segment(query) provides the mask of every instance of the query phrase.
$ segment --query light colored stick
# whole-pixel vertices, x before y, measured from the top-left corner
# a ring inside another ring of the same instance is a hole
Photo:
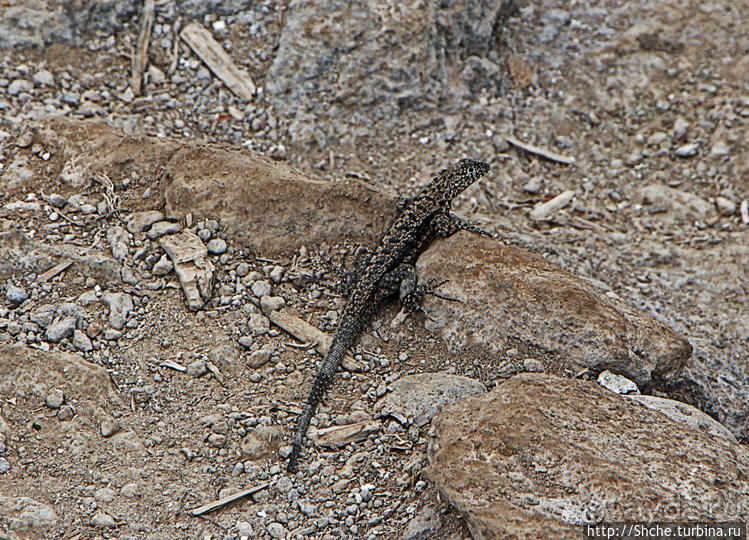
[[[199,516],[205,513],[215,510],[242,498],[246,497],[269,487],[271,482],[267,482],[267,483],[244,490],[238,492],[204,505],[191,511],[192,516]]]
[[[139,33],[132,63],[132,75],[131,84],[132,90],[135,96],[141,95],[142,89],[143,74],[147,63],[147,54],[152,26],[154,18],[154,0],[144,0],[141,17]]]
[[[303,342],[310,343],[315,343],[314,348],[321,354],[326,355],[333,338],[305,321],[291,314],[284,310],[270,312],[269,317],[272,322],[296,338]],[[346,370],[360,372],[364,369],[362,365],[347,353],[342,361],[342,365]]]
[[[256,88],[251,78],[236,66],[229,56],[208,30],[196,23],[190,23],[181,30],[180,36],[211,70],[216,76],[220,78],[233,93],[239,97],[248,101],[252,100]]]
[[[59,274],[65,270],[72,265],[72,261],[68,260],[58,264],[41,274],[36,278],[36,281],[41,283],[45,282]]]
[[[509,143],[526,151],[543,157],[550,160],[570,165],[574,164],[576,161],[574,157],[567,156],[545,149],[523,142],[511,136],[506,136],[505,138]]]
[[[575,195],[575,191],[571,190],[566,190],[555,197],[543,203],[538,204],[530,213],[531,217],[536,220],[541,220],[548,217],[569,203]]]

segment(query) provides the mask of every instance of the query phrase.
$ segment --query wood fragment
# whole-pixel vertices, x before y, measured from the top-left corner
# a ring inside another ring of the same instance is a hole
[[[188,369],[175,361],[169,359],[164,361],[159,364],[161,367],[165,367],[173,369],[177,371],[184,372],[188,371],[186,370]]]
[[[337,448],[345,446],[350,443],[361,441],[365,439],[370,435],[379,432],[381,427],[379,422],[368,420],[345,425],[337,425],[322,429],[318,429],[310,434],[310,438],[316,445]]]
[[[225,497],[204,505],[192,510],[191,513],[194,516],[199,516],[217,509],[229,504],[240,499],[244,498],[269,487],[271,482],[265,482],[267,483],[240,491]]]
[[[740,212],[742,221],[745,225],[749,223],[749,203],[746,199],[741,201],[740,208]]]
[[[285,310],[278,310],[270,313],[269,318],[274,324],[304,343],[315,343],[314,348],[321,354],[326,355],[332,341],[332,337],[324,332],[303,320],[289,313]],[[343,368],[349,371],[359,372],[363,371],[363,366],[348,354],[344,356],[342,363]]]
[[[506,136],[505,138],[509,143],[530,153],[535,154],[555,162],[559,162],[564,164],[571,165],[576,161],[574,157],[564,155],[523,142],[511,136]]]
[[[190,23],[181,30],[180,36],[211,70],[233,93],[242,99],[249,101],[253,99],[256,88],[251,78],[236,66],[229,56],[208,30],[196,23]]]
[[[536,220],[542,220],[547,218],[565,206],[575,197],[575,190],[566,190],[553,198],[543,203],[538,204],[530,213],[531,217]]]
[[[68,260],[60,263],[54,266],[48,270],[38,276],[36,279],[37,282],[42,283],[47,281],[53,278],[64,271],[72,265],[72,261]]]
[[[140,26],[139,33],[132,63],[131,87],[134,95],[139,96],[142,92],[142,86],[143,76],[148,59],[147,55],[154,15],[154,0],[144,0],[140,18]]]

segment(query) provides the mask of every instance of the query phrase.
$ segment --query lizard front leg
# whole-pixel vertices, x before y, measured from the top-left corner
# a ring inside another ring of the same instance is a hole
[[[423,297],[428,294],[447,300],[455,299],[438,294],[435,290],[448,280],[440,281],[433,279],[423,282],[419,282],[414,264],[403,263],[387,273],[378,283],[379,296],[378,302],[397,293],[401,305],[409,312],[423,311],[421,304]]]
[[[436,234],[443,237],[448,237],[461,230],[464,230],[492,238],[493,234],[473,224],[454,214],[445,212],[447,213],[441,213],[434,217],[432,221],[432,227]]]

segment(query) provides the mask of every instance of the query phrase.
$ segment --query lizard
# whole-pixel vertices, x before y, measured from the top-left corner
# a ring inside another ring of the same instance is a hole
[[[442,170],[414,197],[402,199],[398,207],[398,213],[373,252],[366,254],[356,265],[349,293],[330,346],[315,379],[298,421],[296,434],[287,464],[288,472],[294,472],[308,427],[319,403],[324,396],[344,355],[355,343],[369,318],[383,301],[397,293],[401,304],[409,311],[421,310],[420,303],[425,293],[440,296],[433,291],[442,284],[431,280],[419,284],[414,266],[419,255],[438,237],[448,237],[461,230],[492,237],[490,233],[450,212],[453,199],[490,170],[489,164],[469,159],[462,159],[452,166]]]

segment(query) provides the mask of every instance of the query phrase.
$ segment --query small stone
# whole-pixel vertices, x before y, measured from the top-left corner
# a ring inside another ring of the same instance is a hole
[[[523,360],[523,365],[524,371],[529,372],[544,372],[544,367],[542,362],[534,358],[527,358]]]
[[[103,338],[108,341],[117,341],[122,337],[123,333],[119,330],[111,328],[106,328],[103,333]]]
[[[121,428],[119,422],[114,419],[108,418],[101,421],[100,430],[103,437],[107,438],[119,432]]]
[[[683,158],[692,157],[696,155],[698,151],[699,147],[699,143],[688,143],[681,146],[675,150],[675,155]]]
[[[269,276],[273,283],[277,284],[281,282],[285,273],[285,269],[281,266],[277,265],[270,270]]]
[[[250,331],[253,336],[259,336],[267,333],[270,328],[270,324],[268,318],[261,314],[257,313],[252,313],[248,318],[248,327]]]
[[[131,296],[126,293],[118,293],[108,292],[103,294],[101,298],[103,302],[109,306],[109,315],[108,319],[110,326],[117,330],[121,330],[125,325],[128,316],[134,306]]]
[[[718,156],[723,156],[729,154],[730,148],[725,141],[718,141],[711,147],[711,155]]]
[[[76,325],[76,317],[72,316],[67,316],[49,326],[45,333],[45,339],[50,342],[57,343],[68,337],[72,336]]]
[[[672,136],[675,140],[680,141],[686,137],[687,131],[689,127],[689,123],[682,117],[678,117],[675,121],[672,131]]]
[[[46,403],[48,407],[55,409],[59,409],[63,405],[64,401],[64,393],[62,389],[56,388],[47,393],[46,399]]]
[[[75,415],[76,411],[72,406],[68,405],[64,405],[59,409],[58,414],[58,419],[62,421],[68,421],[72,419]]]
[[[249,274],[250,268],[249,264],[243,262],[238,264],[236,270],[237,276],[241,277],[245,277]]]
[[[284,526],[277,522],[272,522],[266,526],[266,530],[271,537],[276,539],[285,538],[288,534],[288,530]]]
[[[153,275],[158,276],[164,276],[171,272],[174,266],[171,260],[170,260],[165,253],[154,265],[152,270]]]
[[[48,198],[49,204],[56,208],[63,208],[67,203],[67,199],[59,194],[53,193]]]
[[[618,394],[640,394],[639,389],[635,383],[624,376],[605,370],[598,375],[598,383],[609,390]]]
[[[116,493],[112,489],[105,487],[97,489],[94,493],[94,499],[98,502],[109,503],[113,501],[115,497]]]
[[[248,350],[251,348],[254,342],[253,338],[250,336],[243,336],[238,339],[238,343],[244,348]]]
[[[80,94],[76,92],[67,91],[62,94],[60,99],[64,103],[74,106],[78,105],[80,98]]]
[[[235,526],[236,530],[236,534],[242,539],[246,539],[253,538],[254,534],[253,528],[249,522],[238,520]]]
[[[120,491],[121,496],[129,498],[133,498],[137,496],[139,491],[138,484],[134,482],[123,485]]]
[[[109,515],[103,512],[97,512],[91,520],[90,524],[94,527],[106,529],[107,528],[115,528],[116,524],[115,520]]]
[[[543,186],[543,177],[537,176],[532,178],[523,186],[523,190],[527,192],[532,194],[536,194],[540,192]]]
[[[6,299],[12,304],[19,304],[28,299],[29,295],[27,291],[12,284],[8,284],[6,287]]]
[[[208,438],[208,442],[215,447],[222,448],[226,446],[228,439],[226,435],[217,433],[211,433]]]
[[[23,92],[29,93],[33,88],[33,83],[27,80],[21,79],[14,79],[8,86],[6,90],[8,94],[12,96],[16,96]]]
[[[80,205],[80,211],[85,215],[89,215],[97,213],[97,209],[94,205],[87,203]]]
[[[206,362],[202,360],[197,360],[187,365],[187,374],[193,377],[199,377],[203,375],[207,372]]]
[[[197,234],[198,236],[204,243],[209,241],[212,235],[211,231],[207,229],[203,228],[199,230]]]
[[[86,335],[90,338],[94,338],[101,333],[103,328],[102,324],[98,321],[92,321],[88,326],[86,330]]]
[[[129,215],[125,218],[127,230],[131,233],[136,233],[146,231],[154,224],[158,222],[163,221],[165,216],[162,212],[154,210],[149,211],[136,212]]]
[[[0,457],[0,474],[4,474],[8,472],[11,468],[10,464],[6,458]]]
[[[253,295],[259,298],[270,294],[272,290],[271,282],[264,280],[254,282],[251,288]]]
[[[260,304],[263,313],[268,314],[271,312],[276,311],[282,308],[286,305],[284,298],[279,296],[273,296],[265,295],[261,297]]]
[[[91,341],[87,335],[83,331],[76,329],[73,334],[73,346],[78,350],[84,352],[91,352],[93,349],[93,345]]]
[[[715,203],[718,210],[721,215],[725,216],[729,216],[735,213],[737,206],[735,202],[725,197],[721,196],[717,196],[715,199]]]
[[[164,83],[166,79],[164,72],[155,65],[151,64],[147,71],[149,81],[156,85],[160,85]]]
[[[182,229],[181,225],[178,223],[166,221],[160,221],[153,224],[150,228],[147,233],[147,237],[152,240],[157,239],[165,235],[179,233]]]
[[[49,70],[43,69],[34,74],[33,78],[33,82],[38,86],[55,86],[54,76]]]
[[[270,352],[266,349],[261,349],[256,351],[251,354],[247,361],[247,365],[252,368],[258,368],[267,363],[270,358]]]
[[[208,252],[213,255],[220,255],[226,252],[227,246],[226,241],[221,238],[214,238],[208,242],[207,247]]]

